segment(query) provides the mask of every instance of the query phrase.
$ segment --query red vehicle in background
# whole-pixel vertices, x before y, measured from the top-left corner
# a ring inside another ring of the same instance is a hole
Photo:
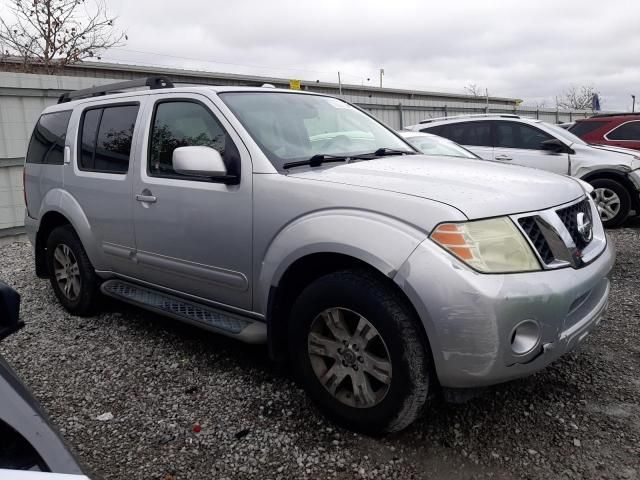
[[[578,120],[569,129],[570,132],[581,138],[588,143],[593,144],[598,144],[640,150],[640,113],[621,113],[619,114],[603,114],[595,115],[589,118]]]

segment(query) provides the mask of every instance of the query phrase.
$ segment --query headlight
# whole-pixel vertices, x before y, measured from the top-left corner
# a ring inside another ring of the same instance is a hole
[[[459,223],[444,223],[436,227],[430,236],[432,240],[459,259],[478,271],[488,273],[502,273],[532,271],[542,270],[539,263],[523,235],[509,218],[503,217],[492,219]]]

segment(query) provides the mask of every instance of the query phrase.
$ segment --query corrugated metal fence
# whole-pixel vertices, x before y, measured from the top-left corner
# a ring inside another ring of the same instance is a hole
[[[114,80],[105,78],[37,75],[6,72],[0,72],[0,238],[21,233],[23,225],[24,207],[22,187],[22,167],[27,146],[33,126],[44,108],[56,102],[62,92],[109,83]],[[569,121],[591,115],[589,111],[558,111],[551,109],[532,110],[524,107],[516,109],[500,104],[486,104],[484,99],[479,98],[477,103],[442,98],[407,100],[399,101],[388,94],[377,96],[346,93],[343,97],[365,109],[394,129],[399,129],[417,123],[426,118],[479,113],[514,113],[555,123]]]

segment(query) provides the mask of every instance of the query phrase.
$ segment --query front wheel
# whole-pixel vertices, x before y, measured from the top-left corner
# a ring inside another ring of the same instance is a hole
[[[603,224],[607,228],[612,228],[620,226],[628,217],[631,207],[631,199],[628,190],[621,184],[614,180],[608,179],[597,179],[590,182],[594,189],[594,199]]]
[[[329,417],[348,428],[365,433],[374,433],[398,431],[409,425],[419,414],[426,401],[429,389],[431,357],[419,323],[409,306],[392,288],[376,277],[365,271],[343,271],[326,275],[310,284],[295,301],[290,317],[290,342],[295,370],[298,378],[312,398]]]

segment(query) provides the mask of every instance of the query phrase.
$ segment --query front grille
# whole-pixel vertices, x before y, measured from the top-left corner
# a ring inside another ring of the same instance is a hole
[[[555,258],[534,217],[524,217],[519,219],[519,223],[540,256],[540,257],[545,264],[549,264],[554,261]]]
[[[581,212],[585,214],[586,218],[590,221],[592,221],[591,210],[590,206],[587,200],[583,200],[583,201],[562,209],[555,211],[567,229],[574,242],[578,249],[582,250],[584,248],[588,245],[590,241],[585,241],[578,231],[577,224],[577,215]]]

